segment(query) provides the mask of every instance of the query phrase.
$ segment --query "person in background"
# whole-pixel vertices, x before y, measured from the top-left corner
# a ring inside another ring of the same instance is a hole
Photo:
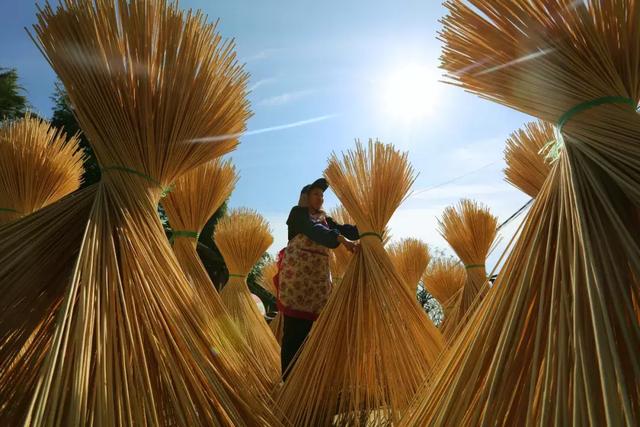
[[[356,252],[359,247],[359,234],[356,226],[347,224],[338,224],[323,211],[324,193],[328,187],[328,183],[323,177],[310,184],[303,187],[298,205],[292,208],[287,221],[288,231],[288,244],[278,255],[278,271],[275,281],[277,292],[277,304],[284,317],[284,327],[281,348],[281,364],[284,381],[292,369],[295,356],[308,335],[315,320],[326,303],[331,292],[332,286],[329,265],[329,250],[334,249],[343,244],[350,252]]]

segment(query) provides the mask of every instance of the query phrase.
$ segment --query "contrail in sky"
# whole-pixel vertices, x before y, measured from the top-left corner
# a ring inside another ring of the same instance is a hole
[[[286,124],[267,127],[259,129],[232,134],[213,136],[193,139],[186,142],[205,143],[233,139],[245,136],[248,136],[277,131],[303,126],[331,119],[337,116],[337,114],[329,114]]]

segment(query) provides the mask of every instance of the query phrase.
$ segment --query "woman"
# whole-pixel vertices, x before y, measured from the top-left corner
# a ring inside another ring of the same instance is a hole
[[[279,272],[276,277],[277,294],[277,304],[284,317],[284,327],[281,348],[281,361],[283,376],[285,380],[292,367],[293,359],[309,333],[314,322],[327,301],[332,288],[329,266],[329,249],[334,249],[341,244],[354,253],[358,248],[358,243],[354,242],[359,236],[357,228],[352,225],[341,225],[326,215],[322,208],[324,200],[324,192],[328,187],[327,181],[322,178],[302,188],[298,206],[293,207],[287,220],[289,241],[287,247],[281,251],[278,257]]]

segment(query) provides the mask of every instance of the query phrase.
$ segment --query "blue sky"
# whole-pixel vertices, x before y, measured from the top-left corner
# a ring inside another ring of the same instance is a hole
[[[504,182],[502,153],[507,135],[531,119],[524,115],[466,93],[460,89],[437,82],[440,72],[436,70],[441,47],[435,36],[444,10],[437,1],[311,1],[181,0],[182,7],[203,9],[212,21],[219,18],[223,36],[235,38],[239,56],[251,74],[251,99],[254,116],[249,123],[249,131],[300,122],[308,123],[300,126],[242,137],[239,149],[232,156],[242,177],[230,201],[231,207],[246,206],[257,209],[271,222],[275,240],[271,253],[286,245],[286,217],[302,186],[321,176],[329,154],[352,147],[354,139],[379,138],[409,152],[410,161],[420,174],[414,187],[415,195],[404,203],[390,222],[393,238],[418,237],[437,247],[448,249],[436,229],[436,220],[444,208],[465,196],[488,204],[502,221],[524,204],[528,198]],[[29,99],[37,111],[48,117],[51,113],[50,94],[56,77],[22,28],[34,24],[35,7],[32,1],[0,0],[0,41],[0,66],[17,68]],[[407,67],[425,71],[420,107],[424,114],[412,120],[405,120],[389,99],[389,80]],[[504,231],[503,241],[508,240],[518,226],[516,221]],[[339,202],[328,192],[325,207],[330,209]],[[495,263],[499,250],[489,259]],[[460,176],[456,181],[440,185]]]

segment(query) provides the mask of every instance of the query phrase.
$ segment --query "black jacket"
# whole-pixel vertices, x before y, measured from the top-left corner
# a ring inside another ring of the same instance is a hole
[[[333,249],[339,246],[338,236],[342,235],[350,240],[355,240],[359,239],[359,233],[356,226],[347,224],[339,224],[329,217],[326,217],[327,224],[313,221],[309,214],[308,208],[296,206],[292,208],[287,220],[288,230],[288,239],[290,240],[299,234],[304,234],[316,243]]]

